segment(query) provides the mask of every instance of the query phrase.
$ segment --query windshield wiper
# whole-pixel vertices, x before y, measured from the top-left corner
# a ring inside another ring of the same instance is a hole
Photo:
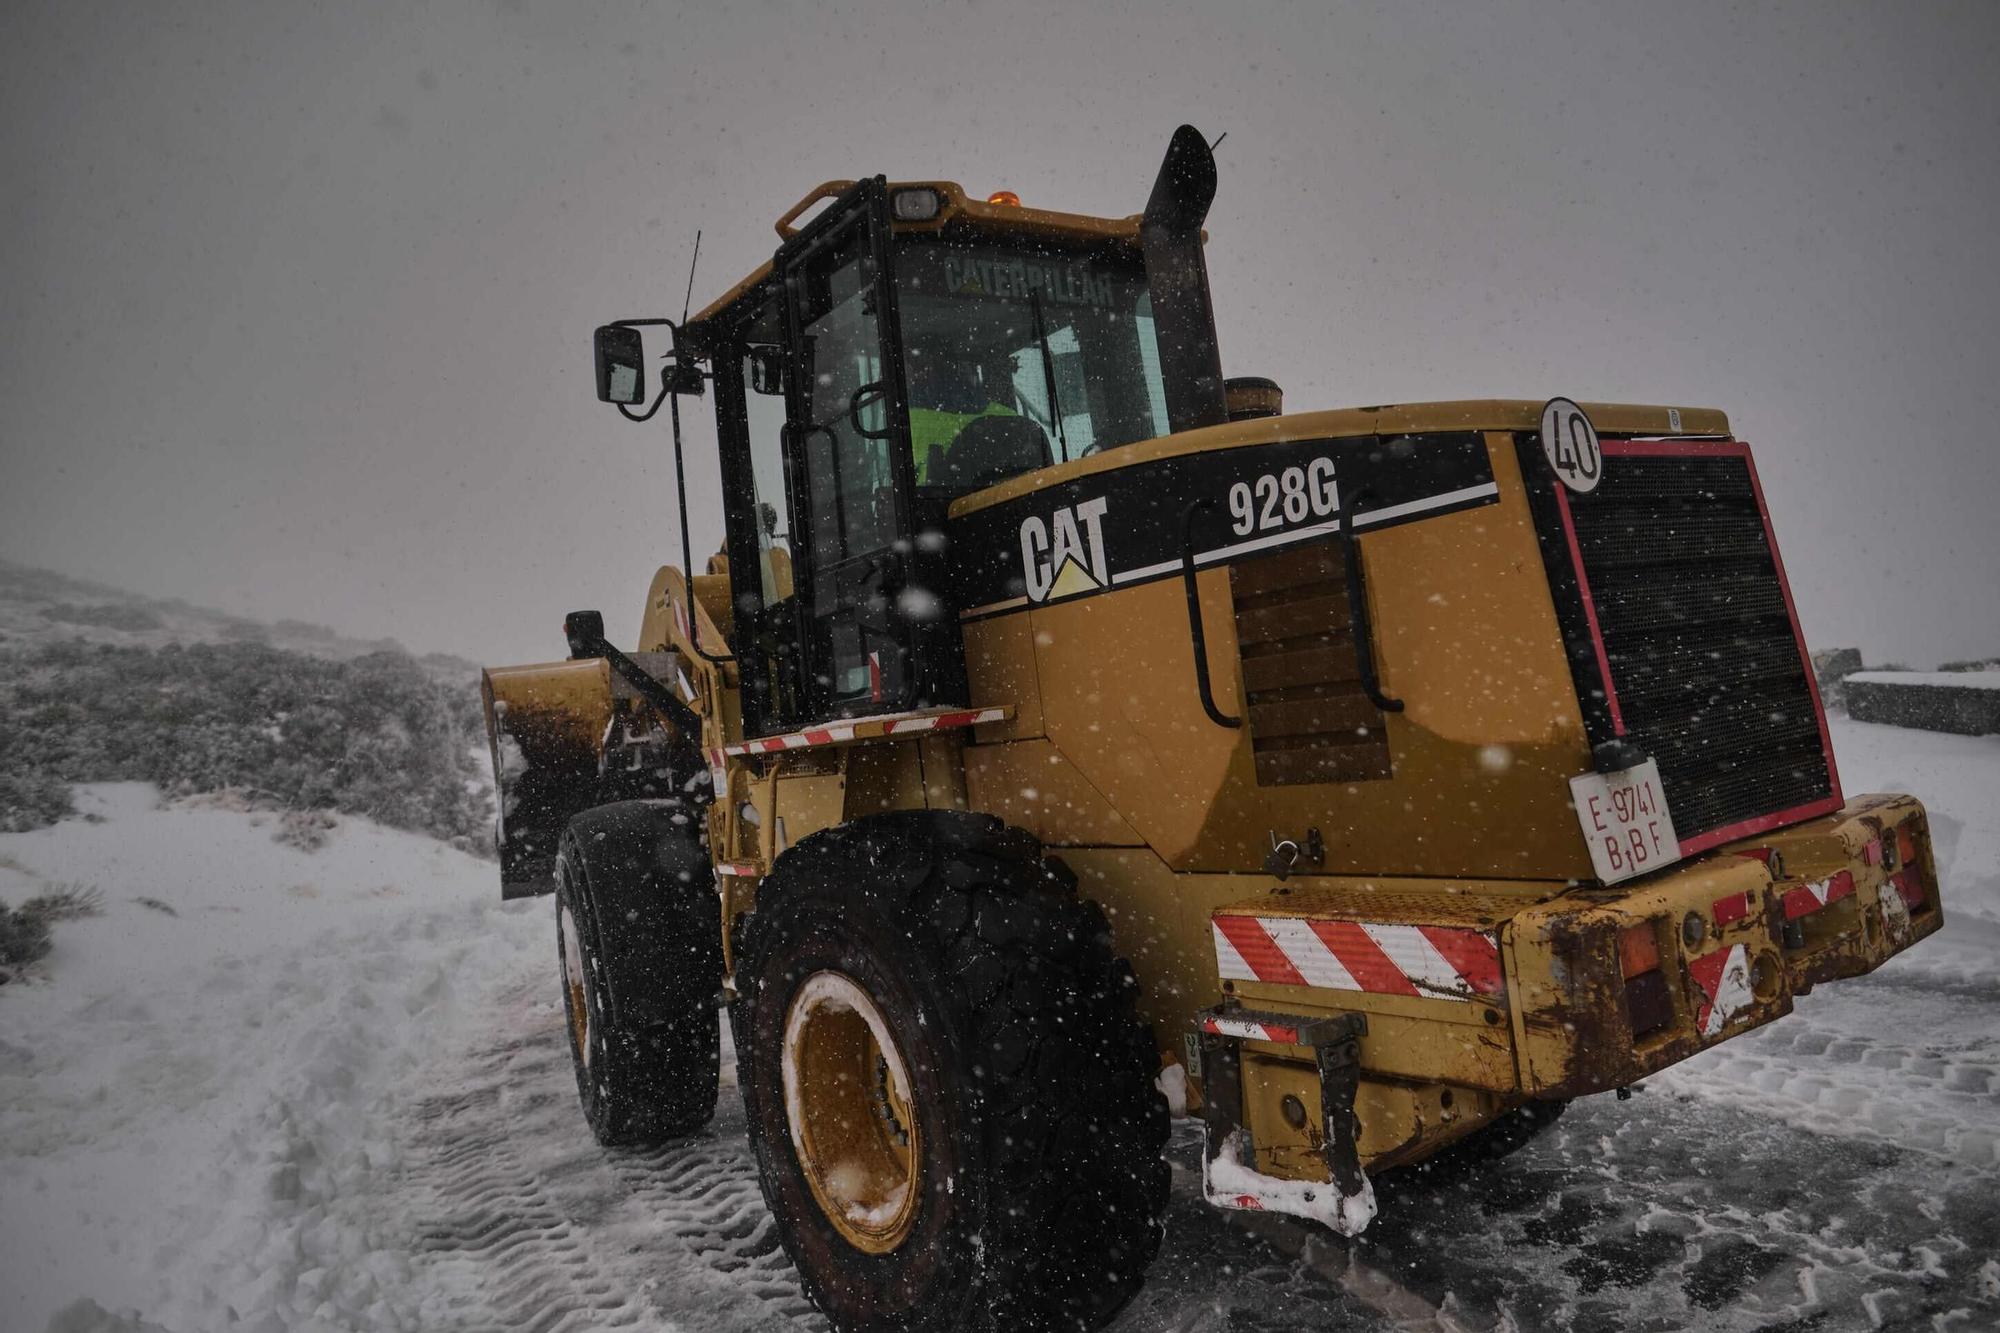
[[[1069,456],[1062,414],[1057,393],[1052,354],[1044,324],[1038,291],[1031,289],[1030,294],[1035,334],[1044,376],[1048,403],[1063,461],[1069,461]]]

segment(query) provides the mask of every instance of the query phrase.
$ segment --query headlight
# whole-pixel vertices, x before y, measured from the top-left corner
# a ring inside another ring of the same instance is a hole
[[[891,209],[893,218],[898,221],[911,222],[928,221],[936,218],[941,211],[942,197],[937,190],[926,188],[909,188],[896,191],[891,198]]]

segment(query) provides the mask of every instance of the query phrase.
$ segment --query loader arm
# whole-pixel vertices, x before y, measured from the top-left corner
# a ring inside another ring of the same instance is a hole
[[[699,716],[666,685],[604,638],[602,616],[595,612],[573,612],[566,618],[565,630],[574,658],[601,658],[654,709],[664,721],[689,738],[700,736],[701,724]]]
[[[703,576],[692,600],[679,570],[663,567],[655,576],[637,650],[628,654],[607,641],[597,612],[573,612],[564,622],[571,655],[568,661],[486,669],[481,684],[494,771],[503,898],[552,892],[554,851],[566,822],[586,809],[621,800],[675,798],[705,804],[720,771],[703,764],[703,751],[722,742],[715,701],[726,685],[727,659],[714,660],[727,644],[699,593],[701,581],[715,581],[726,606],[726,578]],[[699,655],[690,633],[697,624],[709,656]]]

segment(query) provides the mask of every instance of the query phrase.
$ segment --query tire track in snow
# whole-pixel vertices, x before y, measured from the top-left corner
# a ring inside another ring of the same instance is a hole
[[[1176,1173],[1166,1245],[1140,1295],[1112,1326],[1123,1333],[1211,1333],[1313,1329],[1778,1329],[1978,1328],[2000,1318],[2000,1277],[1990,1237],[2000,1234],[2000,1173],[1900,1137],[1919,1121],[1879,1128],[1834,1097],[1803,1105],[1800,1080],[1851,1072],[1850,1086],[1888,1107],[1900,1096],[1922,1107],[1971,1096],[1954,1114],[1967,1122],[1985,1113],[1988,1019],[1950,1032],[1969,1052],[1951,1061],[1929,1052],[1926,1031],[1879,1018],[1892,987],[1851,981],[1852,1002],[1820,1004],[1839,989],[1805,998],[1792,1018],[1713,1052],[1634,1101],[1586,1100],[1549,1135],[1506,1161],[1442,1180],[1415,1171],[1382,1178],[1383,1214],[1357,1244],[1295,1231],[1268,1244],[1199,1200],[1198,1128],[1181,1123],[1171,1149]],[[725,1040],[723,1098],[707,1132],[654,1150],[608,1152],[596,1146],[579,1119],[559,1012],[532,984],[498,1017],[510,1039],[472,1054],[426,1099],[410,1155],[430,1201],[418,1230],[431,1289],[421,1314],[424,1327],[564,1330],[677,1323],[692,1330],[825,1330],[801,1293],[760,1195]],[[1747,1060],[1783,1076],[1772,1090],[1737,1094]],[[1794,1123],[1815,1114],[1846,1129],[1828,1133]]]
[[[1695,1057],[1651,1080],[1653,1087],[1774,1117],[1838,1136],[1876,1140],[1982,1172],[2000,1168],[2000,992],[1991,975],[1991,960],[2000,950],[2000,928],[1974,918],[1947,921],[1946,929],[1871,975],[1827,985],[1796,999],[1793,1014]]]
[[[740,1105],[726,1103],[719,1108],[713,1138],[614,1156],[613,1167],[632,1198],[655,1214],[713,1271],[734,1276],[743,1289],[791,1317],[801,1328],[826,1329],[825,1323],[806,1299],[778,1236],[775,1221],[767,1210],[757,1182],[756,1169],[742,1125]]]
[[[1522,1328],[1765,1330],[1994,1328],[2000,1307],[1992,1270],[1995,1236],[2000,1234],[2000,1177],[1892,1145],[1804,1130],[1783,1118],[1689,1096],[1650,1091],[1630,1103],[1600,1097],[1579,1105],[1551,1134],[1507,1162],[1453,1179],[1385,1184],[1383,1216],[1367,1236],[1377,1265],[1388,1267],[1437,1300],[1449,1293],[1468,1311],[1506,1311]]]
[[[604,1150],[594,1143],[580,1118],[559,1012],[536,982],[513,995],[497,1023],[510,1037],[466,1055],[419,1105],[406,1176],[422,1195],[413,1237],[426,1295],[417,1314],[425,1328],[532,1330],[537,1333],[618,1327],[652,1327],[665,1318],[690,1329],[826,1332],[828,1326],[805,1299],[761,1195],[735,1083],[733,1054],[725,1027],[722,1095],[715,1121],[702,1134],[647,1150]],[[1197,1129],[1185,1122],[1176,1134],[1174,1195],[1166,1245],[1139,1299],[1111,1326],[1126,1333],[1206,1333],[1239,1328],[1380,1328],[1379,1301],[1355,1299],[1200,1202]]]
[[[428,1099],[420,1108],[417,1147],[426,1159],[415,1177],[429,1191],[431,1207],[419,1214],[414,1249],[429,1261],[437,1290],[451,1295],[427,1300],[421,1311],[426,1323],[440,1327],[484,1327],[545,1333],[633,1324],[640,1314],[580,1241],[578,1228],[514,1151],[507,1132],[494,1123],[501,1099],[496,1088]]]
[[[797,1285],[762,1202],[732,1086],[726,1087],[715,1125],[699,1135],[648,1151],[605,1150],[596,1145],[580,1120],[559,1016],[534,985],[519,992],[504,1009],[508,1040],[471,1053],[418,1108],[406,1179],[423,1195],[412,1231],[424,1295],[415,1314],[426,1328],[506,1329],[534,1333],[660,1325],[663,1320],[702,1330],[825,1330]]]

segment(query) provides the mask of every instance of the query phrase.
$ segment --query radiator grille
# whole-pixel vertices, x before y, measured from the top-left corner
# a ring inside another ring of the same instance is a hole
[[[1787,810],[1833,794],[1817,710],[1745,456],[1618,455],[1610,458],[1595,491],[1567,498],[1627,737],[1657,759],[1678,833],[1683,841],[1761,815]]]

